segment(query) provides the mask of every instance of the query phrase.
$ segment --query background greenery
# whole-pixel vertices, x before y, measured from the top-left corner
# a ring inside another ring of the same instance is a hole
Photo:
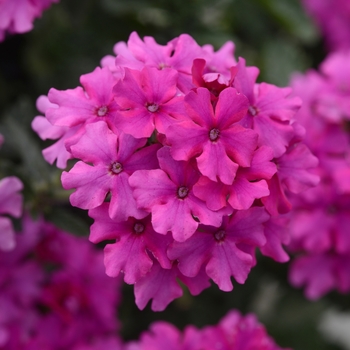
[[[62,190],[59,179],[61,171],[46,164],[41,155],[41,149],[46,145],[31,131],[30,124],[37,112],[34,103],[39,95],[46,94],[51,87],[62,89],[74,88],[78,85],[80,75],[90,72],[98,65],[102,57],[112,53],[112,46],[119,41],[126,41],[130,33],[136,29],[140,36],[153,35],[159,43],[165,43],[181,33],[187,33],[193,36],[199,44],[211,43],[218,49],[226,40],[233,40],[236,45],[236,56],[245,57],[248,65],[256,65],[261,69],[260,80],[283,86],[287,84],[291,73],[317,66],[325,56],[321,37],[297,0],[123,0],[62,0],[44,13],[42,18],[36,21],[34,30],[29,33],[10,37],[0,45],[0,133],[4,134],[6,141],[1,151],[0,178],[10,175],[18,175],[25,184],[26,208],[35,215],[44,214],[46,218],[74,234],[87,235],[90,221],[85,212],[72,208],[68,201],[69,192]],[[234,291],[230,293],[221,292],[214,286],[195,298],[186,292],[182,298],[175,301],[162,313],[151,313],[149,306],[143,311],[139,311],[134,304],[132,287],[124,285],[123,301],[118,313],[122,323],[122,335],[126,340],[134,339],[155,320],[167,320],[181,328],[190,323],[200,326],[216,323],[230,308],[237,308],[244,313],[254,312],[281,346],[304,350],[317,349],[322,350],[341,349],[327,341],[320,329],[320,321],[327,310],[350,310],[350,299],[334,293],[316,302],[306,301],[301,291],[290,287],[287,280],[288,266],[259,256],[257,267],[253,269],[246,284],[242,286],[236,284]]]

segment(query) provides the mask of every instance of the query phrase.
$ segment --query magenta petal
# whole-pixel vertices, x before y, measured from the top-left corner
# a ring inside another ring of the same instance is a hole
[[[307,297],[312,300],[315,300],[321,297],[335,287],[336,283],[336,278],[333,267],[334,263],[332,256],[323,254],[319,255],[315,255],[300,257],[298,259],[294,260],[291,266],[289,278],[290,279],[290,283],[296,287],[300,287],[306,284],[306,289],[305,293]]]
[[[104,106],[108,105],[113,98],[112,89],[116,82],[116,79],[108,68],[104,68],[96,67],[94,71],[90,73],[82,75],[80,78],[80,81],[90,99],[97,101],[101,105],[96,105],[96,107]]]
[[[70,147],[70,150],[73,156],[86,162],[93,163],[94,165],[101,164],[109,165],[115,160],[117,159],[117,144],[118,136],[110,130],[106,122],[102,121],[86,125],[84,134],[79,138],[78,142]]]
[[[107,275],[114,277],[118,276],[120,272],[124,272],[124,281],[129,284],[133,284],[138,281],[141,277],[146,275],[150,270],[153,264],[152,259],[148,256],[145,245],[142,238],[132,234],[124,234],[120,236],[120,240],[113,244],[107,244],[104,250],[105,256],[104,260]]]
[[[178,278],[187,286],[189,290],[192,295],[198,295],[205,289],[211,286],[208,275],[206,273],[204,268],[201,268],[201,269],[197,275],[193,277],[188,277],[184,275],[179,272]]]
[[[135,217],[133,218],[140,219],[145,217],[149,214],[143,210],[138,208],[135,200],[133,196],[131,188],[128,181],[129,177],[124,171],[115,177],[115,181],[113,183],[113,188],[111,188],[111,192],[112,196],[109,209],[109,213],[111,218],[117,221],[122,221],[126,220],[130,217]]]
[[[187,203],[189,201],[177,199],[174,195],[174,200],[169,200],[166,204],[162,205],[157,205],[153,206],[152,211],[152,224],[155,231],[164,234],[171,230],[174,240],[182,242],[189,238],[195,231],[199,224],[194,220],[191,209],[191,203]]]
[[[220,142],[213,143],[209,141],[205,145],[204,143],[203,152],[197,159],[198,168],[204,176],[206,176],[213,181],[217,181],[219,180],[226,184],[232,184],[235,177],[238,165],[234,162],[228,157],[224,147]]]
[[[274,153],[274,157],[279,157],[284,154],[289,143],[294,135],[294,131],[292,126],[286,123],[276,120],[269,118],[260,117],[259,114],[254,117],[254,129],[259,135],[259,146],[266,145],[273,149]]]
[[[22,203],[23,199],[22,195],[18,192],[23,189],[23,185],[21,181],[17,177],[13,176],[9,176],[0,180],[0,214],[8,214],[15,217],[20,217],[22,213]]]
[[[0,251],[10,251],[14,249],[16,245],[15,234],[12,224],[11,220],[9,218],[3,217],[0,216]]]
[[[206,271],[208,275],[219,287],[222,291],[231,291],[233,287],[230,276],[233,276],[238,283],[243,284],[245,281],[252,266],[253,261],[252,256],[238,249],[235,243],[227,240],[222,244],[217,244],[216,248],[212,251],[212,256],[206,267]]]
[[[76,188],[76,190],[70,197],[71,205],[84,209],[90,209],[98,206],[102,204],[111,187],[112,177],[108,173],[108,169],[105,167],[94,167],[79,161],[69,172],[63,172],[61,178],[62,184],[65,189],[69,189]]]
[[[229,193],[229,186],[226,185],[220,182],[216,182],[212,181],[206,177],[202,176],[199,180],[193,187],[193,191],[196,197],[206,202],[207,207],[211,210],[216,211],[220,210],[227,205],[227,200]]]
[[[217,104],[215,110],[215,115],[217,119],[219,128],[224,129],[229,128],[232,124],[236,123],[242,119],[246,114],[248,109],[249,103],[248,99],[242,94],[239,94],[236,89],[230,87],[225,89],[220,93]]]
[[[203,264],[207,262],[211,255],[211,252],[214,246],[215,242],[213,235],[205,233],[196,232],[192,237],[184,242],[177,242],[175,241],[170,245],[167,253],[169,258],[172,260],[178,260],[178,267],[182,274],[188,277],[195,277],[199,272]]]
[[[78,88],[62,91],[56,90],[55,88],[50,89],[48,96],[51,103],[57,104],[60,107],[56,108],[49,108],[46,112],[46,116],[49,121],[54,125],[63,126],[73,126],[83,122],[90,117],[95,115],[95,110],[94,103],[86,98],[86,95],[84,91],[81,87],[76,87]]]
[[[281,244],[289,244],[290,237],[286,229],[288,221],[283,218],[277,217],[271,217],[269,221],[264,224],[264,233],[266,237],[266,244],[262,247],[260,249],[263,255],[268,256],[279,262],[287,262],[290,258],[283,248]]]
[[[255,199],[256,199],[268,196],[270,193],[268,186],[265,180],[262,180],[254,182],[250,182],[246,179],[241,177],[235,179],[233,183],[229,188],[229,196],[228,201],[231,206],[235,209],[242,210],[247,209],[251,207]]]
[[[57,139],[61,137],[68,129],[68,127],[56,126],[51,124],[48,120],[48,119],[42,116],[36,116],[33,120],[31,124],[32,129],[37,133],[42,140],[51,139]]]
[[[194,91],[190,91],[185,97],[185,102],[186,110],[187,114],[192,121],[196,124],[202,127],[211,128],[215,120],[213,107],[211,103],[210,93],[208,89],[200,87]]]
[[[183,295],[183,293],[181,288],[176,281],[177,273],[177,269],[174,268],[170,269],[162,269],[160,265],[155,260],[153,266],[149,273],[135,283],[134,289],[136,305],[143,311],[149,300],[153,299],[151,307],[153,311],[163,311],[171,301]]]
[[[139,170],[137,171],[129,177],[129,183],[133,190],[133,194],[138,206],[147,210],[147,211],[151,211],[153,206],[159,204],[166,203],[169,196],[174,197],[177,189],[175,184],[171,181],[164,171],[160,169],[156,169],[154,170]]]
[[[170,144],[171,144],[171,154],[175,160],[188,160],[193,157],[198,155],[202,152],[203,148],[203,144],[207,143],[209,139],[208,134],[208,130],[199,126],[191,121],[184,121],[177,124],[173,124],[166,130],[166,134]]]
[[[235,125],[227,129],[223,130],[220,135],[221,135],[220,139],[224,146],[228,155],[228,156],[232,157],[233,161],[244,167],[250,166],[253,154],[257,146],[257,142],[258,136],[253,130],[244,128],[239,125]]]

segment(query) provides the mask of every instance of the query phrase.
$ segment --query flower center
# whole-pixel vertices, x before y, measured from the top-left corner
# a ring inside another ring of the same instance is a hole
[[[152,103],[154,104],[151,104],[147,105],[148,112],[149,111],[153,113],[156,112],[159,108],[158,104]]]
[[[122,166],[119,162],[115,162],[111,164],[110,171],[115,174],[119,174],[123,170]]]
[[[220,132],[218,129],[214,128],[212,129],[211,129],[209,133],[209,137],[211,141],[216,141],[218,139]]]
[[[217,231],[214,235],[215,239],[220,242],[221,241],[223,241],[226,235],[225,231],[223,230],[219,230],[221,231]]]
[[[159,70],[162,70],[166,68],[170,68],[170,66],[165,63],[164,64],[163,62],[159,64],[158,67]]]
[[[248,111],[251,116],[256,116],[259,112],[258,108],[254,106],[249,106]]]
[[[143,224],[139,222],[136,222],[134,226],[134,228],[133,228],[135,233],[140,234],[144,231],[145,228]]]
[[[188,193],[189,193],[189,189],[187,187],[183,186],[181,187],[179,187],[177,192],[178,198],[183,199],[186,197],[187,197]]]
[[[97,115],[100,117],[102,117],[106,115],[108,111],[108,107],[107,106],[104,106],[100,107],[97,111]]]

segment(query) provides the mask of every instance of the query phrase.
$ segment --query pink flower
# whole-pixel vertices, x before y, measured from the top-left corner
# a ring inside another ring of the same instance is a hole
[[[76,192],[72,194],[70,198],[72,205],[85,209],[89,209],[94,208],[102,204],[107,194],[111,192],[110,216],[120,221],[127,220],[130,215],[140,219],[146,216],[146,212],[138,208],[132,195],[132,191],[128,182],[129,177],[136,169],[151,169],[157,167],[157,161],[155,157],[155,152],[158,147],[157,145],[145,147],[146,139],[136,139],[129,135],[121,133],[115,134],[110,130],[105,122],[101,121],[86,126],[86,131],[76,144],[71,147],[72,156],[84,160],[78,162],[70,171],[62,173],[62,183],[65,189],[76,188]]]
[[[40,17],[43,11],[49,7],[51,3],[58,2],[58,0],[2,0],[0,3],[0,42],[4,39],[6,32],[13,33],[22,33],[27,32],[33,29],[33,23],[34,19]]]
[[[186,161],[194,157],[196,158],[199,170],[204,175],[214,181],[220,180],[226,184],[231,184],[237,171],[238,165],[245,167],[249,166],[255,149],[257,145],[257,134],[251,130],[243,128],[238,123],[247,112],[248,102],[244,95],[237,94],[236,90],[232,88],[228,88],[222,91],[215,107],[215,112],[211,103],[209,91],[203,88],[198,88],[195,92],[191,92],[186,95],[185,100],[186,111],[188,116],[185,121],[170,126],[166,133],[168,139],[171,145],[171,155],[177,160],[182,160]]]
[[[182,92],[186,92],[193,87],[191,79],[191,69],[194,58],[205,58],[207,54],[189,35],[183,34],[169,42],[164,46],[157,44],[153,37],[145,37],[143,42],[139,37],[137,33],[133,32],[130,36],[127,45],[120,43],[115,46],[117,57],[115,62],[116,66],[127,67],[133,69],[141,70],[145,66],[154,67],[160,70],[172,68],[179,72],[178,87]]]
[[[254,207],[246,211],[237,211],[234,215],[224,218],[223,223],[219,228],[201,226],[195,234],[184,242],[175,242],[169,247],[168,256],[173,260],[177,259],[179,263],[178,268],[185,276],[192,277],[196,276],[204,264],[207,273],[219,287],[221,290],[228,291],[233,289],[230,277],[233,276],[238,283],[244,283],[251,268],[254,264],[254,260],[251,255],[240,249],[240,244],[246,244],[254,246],[263,246],[266,242],[263,232],[263,227],[261,224],[270,218],[263,208]]]
[[[174,69],[158,70],[155,68],[144,67],[141,72],[135,70],[125,69],[125,77],[114,87],[115,99],[120,108],[119,114],[115,124],[125,132],[132,135],[137,138],[149,137],[156,128],[159,132],[164,133],[168,126],[175,122],[177,116],[182,112],[182,98],[178,97],[176,85],[178,79],[178,73]]]
[[[204,203],[194,195],[192,190],[193,186],[199,179],[199,173],[191,162],[178,162],[172,159],[169,147],[164,147],[158,151],[158,158],[161,169],[149,170],[140,170],[136,172],[130,177],[129,182],[132,188],[138,206],[152,213],[152,224],[156,232],[163,234],[171,231],[175,240],[180,241],[184,241],[193,235],[198,226],[198,222],[217,227],[221,224],[223,212],[219,211],[215,212],[208,209]]]
[[[115,240],[115,243],[106,245],[105,250],[105,260],[106,272],[109,276],[114,277],[118,276],[120,272],[124,272],[124,281],[132,285],[149,272],[153,264],[153,261],[150,255],[154,256],[163,268],[170,268],[171,264],[166,254],[167,247],[172,240],[169,235],[166,236],[160,235],[153,230],[149,216],[139,220],[132,218],[122,222],[116,222],[109,217],[108,212],[108,204],[105,203],[99,207],[90,210],[89,214],[95,221],[91,228],[90,239],[94,244],[106,240]]]

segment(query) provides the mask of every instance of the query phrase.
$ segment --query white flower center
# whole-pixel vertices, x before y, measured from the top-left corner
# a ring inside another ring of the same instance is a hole
[[[104,106],[100,107],[97,111],[97,115],[100,117],[102,117],[106,115],[108,111],[108,107],[107,106]]]
[[[226,235],[226,234],[224,230],[219,230],[221,231],[217,231],[214,235],[214,236],[217,241],[223,241]]]
[[[212,129],[211,129],[209,133],[209,137],[211,141],[216,141],[218,139],[220,132],[218,129],[214,128]]]
[[[159,108],[158,104],[153,103],[153,104],[148,105],[147,107],[148,111],[152,112],[152,113],[156,112]]]
[[[136,222],[134,226],[134,232],[138,234],[142,233],[143,232],[145,228],[143,224],[139,222]]]
[[[118,162],[114,162],[113,164],[112,162],[110,169],[112,173],[117,174],[118,174],[123,171],[122,165]]]
[[[183,186],[177,189],[179,190],[177,192],[178,198],[183,199],[186,197],[187,197],[189,190],[187,187]]]

